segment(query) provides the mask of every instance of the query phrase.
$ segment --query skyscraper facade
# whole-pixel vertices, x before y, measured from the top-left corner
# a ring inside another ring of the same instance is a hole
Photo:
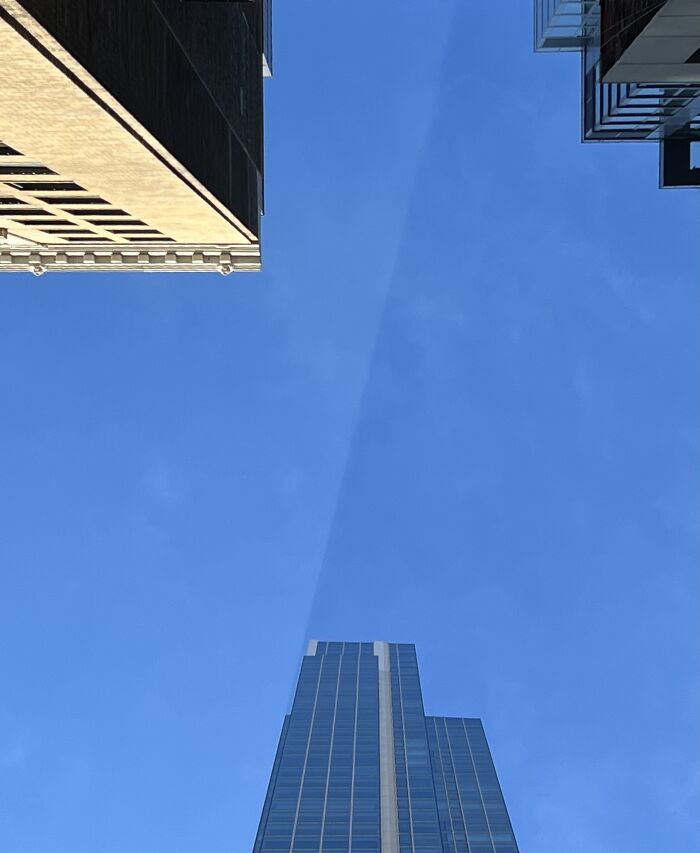
[[[425,716],[415,646],[406,644],[312,641],[304,657],[292,707],[283,725],[253,853],[413,853],[519,853],[480,719]]]
[[[260,266],[260,220],[263,204],[263,78],[271,72],[271,0],[0,0],[0,70],[3,82],[0,109],[0,271],[93,270],[257,270]]]
[[[534,0],[534,42],[537,51],[577,50],[581,55],[582,134],[583,141],[642,141],[659,143],[660,153],[659,183],[663,187],[700,187],[700,162],[693,154],[700,144],[700,2],[696,0]]]

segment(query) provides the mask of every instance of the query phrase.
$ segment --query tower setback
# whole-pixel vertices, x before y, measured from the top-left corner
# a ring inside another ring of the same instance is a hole
[[[253,853],[421,853],[519,853],[480,719],[425,717],[415,647],[410,644],[330,642],[311,642],[303,661],[291,711],[285,718]]]

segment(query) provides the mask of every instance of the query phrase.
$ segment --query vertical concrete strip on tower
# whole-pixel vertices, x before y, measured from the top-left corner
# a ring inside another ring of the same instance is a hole
[[[379,719],[380,767],[381,833],[381,853],[399,853],[398,818],[394,753],[392,700],[389,646],[387,642],[374,642],[374,653],[379,659]]]
[[[318,641],[314,640],[310,640],[307,647],[306,656],[314,656],[316,653]]]

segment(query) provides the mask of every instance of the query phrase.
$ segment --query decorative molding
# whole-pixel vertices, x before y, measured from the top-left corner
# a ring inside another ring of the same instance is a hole
[[[227,246],[169,244],[165,246],[155,242],[151,245],[133,247],[124,245],[115,250],[115,244],[96,245],[92,243],[83,246],[79,244],[46,246],[10,245],[0,243],[0,272],[30,272],[38,276],[50,271],[139,271],[148,272],[209,271],[227,275],[232,272],[247,271],[259,271],[261,267],[259,245]]]

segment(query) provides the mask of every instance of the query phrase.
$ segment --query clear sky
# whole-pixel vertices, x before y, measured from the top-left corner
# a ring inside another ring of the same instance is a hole
[[[578,55],[532,55],[530,3],[301,0],[275,6],[275,78],[267,84],[265,270],[261,275],[61,275],[1,277],[0,302],[0,850],[10,853],[250,853],[280,727],[306,638],[416,642],[427,712],[483,718],[522,853],[674,853],[697,849],[698,372],[699,205],[693,191],[658,191],[655,145],[580,145]]]

